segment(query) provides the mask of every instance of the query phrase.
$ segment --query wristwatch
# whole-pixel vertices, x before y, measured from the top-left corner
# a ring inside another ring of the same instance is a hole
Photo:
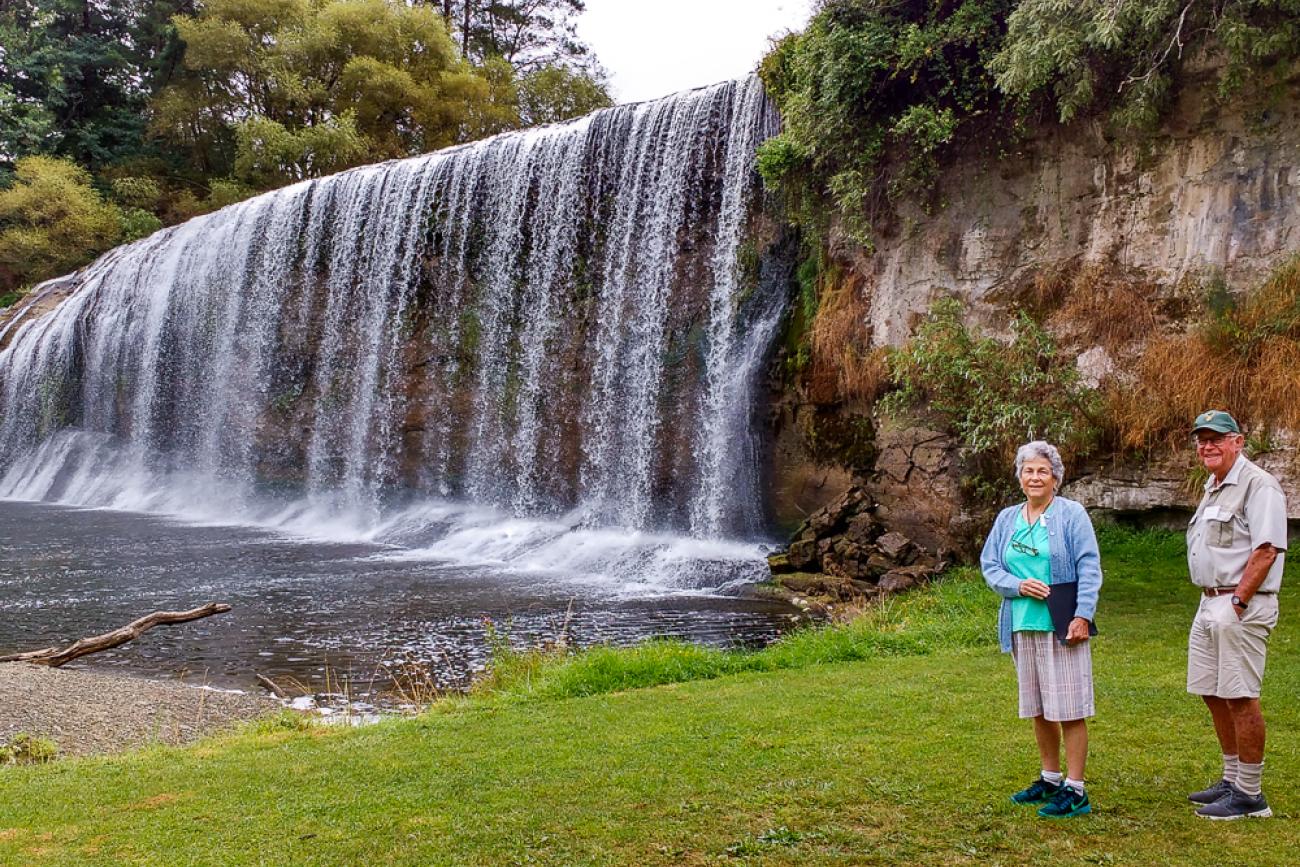
[[[1239,595],[1233,594],[1230,599],[1231,603],[1234,607],[1238,607],[1244,610],[1248,607],[1248,603],[1242,600]]]

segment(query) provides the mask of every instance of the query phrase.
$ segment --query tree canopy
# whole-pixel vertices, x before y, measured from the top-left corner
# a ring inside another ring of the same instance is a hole
[[[0,159],[39,153],[66,156],[95,171],[140,152],[143,147],[149,96],[173,64],[176,46],[169,36],[171,16],[192,7],[192,0],[10,0],[0,5],[0,121]]]
[[[547,67],[563,67],[594,73],[600,80],[599,65],[591,51],[577,36],[575,17],[586,9],[584,0],[437,0],[447,21],[459,38],[463,56],[480,63],[491,57],[500,57],[522,72],[530,72]]]
[[[601,66],[575,33],[573,17],[584,9],[581,0],[195,0],[0,0],[0,191],[13,200],[4,219],[8,239],[0,284],[11,289],[77,264],[111,244],[282,184],[388,158],[412,155],[521,126],[565,120],[611,104]],[[67,207],[64,223],[41,214],[36,189]],[[64,237],[67,257],[31,239]]]
[[[1005,45],[990,65],[1001,91],[1024,102],[1043,100],[1052,105],[1062,123],[1098,105],[1112,110],[1117,121],[1126,126],[1146,126],[1156,122],[1186,58],[1205,50],[1220,57],[1220,95],[1227,97],[1253,71],[1293,59],[1300,53],[1300,0],[1090,0],[1021,0],[1010,17]]]
[[[486,82],[457,54],[441,16],[434,9],[381,0],[208,0],[197,14],[173,19],[184,48],[184,72],[156,96],[153,131],[188,151],[197,169],[219,174],[231,173],[253,187],[264,187],[339,170],[355,164],[435,149],[508,124],[510,106],[499,106],[501,120],[494,125],[483,105],[492,94]]]
[[[123,212],[92,189],[89,171],[67,160],[44,156],[32,156],[17,161],[15,181],[0,193],[0,294],[7,294],[21,287],[75,268],[117,243],[124,233]]]

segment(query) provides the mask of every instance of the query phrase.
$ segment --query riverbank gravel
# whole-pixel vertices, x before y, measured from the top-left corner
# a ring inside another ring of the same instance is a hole
[[[60,756],[103,754],[153,744],[183,744],[239,722],[275,712],[283,705],[264,695],[223,692],[175,682],[153,681],[83,670],[55,669],[23,663],[3,663],[0,668],[0,742],[7,743],[18,731],[49,738],[59,746]]]

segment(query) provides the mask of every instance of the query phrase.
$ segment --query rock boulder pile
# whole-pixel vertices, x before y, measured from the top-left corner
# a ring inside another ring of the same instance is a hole
[[[901,533],[888,530],[877,517],[875,504],[861,487],[854,487],[809,517],[796,531],[787,551],[769,556],[769,564],[776,584],[790,592],[823,598],[831,602],[851,602],[904,591],[930,579],[947,565],[943,558],[929,552]]]

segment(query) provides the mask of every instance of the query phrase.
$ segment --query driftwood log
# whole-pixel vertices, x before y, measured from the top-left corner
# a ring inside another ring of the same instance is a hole
[[[265,688],[272,692],[277,698],[286,699],[289,697],[288,693],[273,680],[269,677],[260,673],[255,673],[256,680]]]
[[[156,611],[113,631],[92,637],[83,638],[62,649],[54,647],[0,657],[0,662],[25,662],[52,667],[59,667],[79,657],[113,648],[133,640],[157,625],[183,623],[230,611],[231,605],[212,602],[197,608],[184,611]]]

